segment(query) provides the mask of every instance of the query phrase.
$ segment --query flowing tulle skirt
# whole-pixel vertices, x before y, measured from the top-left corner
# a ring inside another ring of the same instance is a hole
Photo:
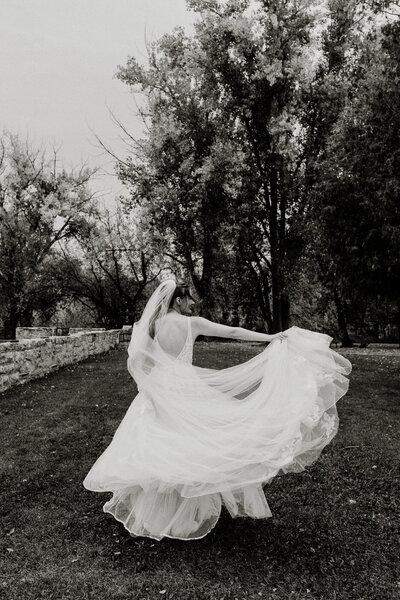
[[[302,471],[314,462],[338,431],[337,401],[348,391],[348,375],[351,370],[350,362],[329,347],[332,337],[292,326],[285,341],[275,340],[256,357],[238,366],[220,370],[204,369],[177,361],[167,366],[156,364],[151,375],[128,409],[110,444],[92,467],[82,484],[89,490],[99,492],[111,491],[114,495],[102,508],[121,522],[133,536],[147,536],[159,540],[166,537],[188,540],[202,538],[216,525],[223,504],[233,517],[244,516],[267,518],[272,516],[262,488],[278,474]]]

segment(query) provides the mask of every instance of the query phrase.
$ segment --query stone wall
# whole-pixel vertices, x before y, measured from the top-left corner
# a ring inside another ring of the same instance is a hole
[[[87,358],[92,355],[100,354],[116,346],[119,342],[121,330],[110,330],[95,332],[82,332],[67,336],[55,336],[32,339],[25,339],[15,342],[0,343],[0,392],[4,391],[12,386],[22,384],[33,379],[40,377],[57,370],[63,366],[78,362]]]
[[[69,334],[73,334],[81,332],[91,332],[96,331],[94,332],[102,331],[106,331],[106,329],[105,328],[87,327],[85,328],[69,328]]]
[[[26,339],[47,338],[51,336],[56,336],[56,327],[16,327],[16,340]]]
[[[98,328],[94,327],[86,328],[43,327],[42,327],[16,327],[16,339],[19,340],[30,339],[45,338],[53,336],[58,336],[72,334],[80,332],[99,331],[105,331],[105,328]]]

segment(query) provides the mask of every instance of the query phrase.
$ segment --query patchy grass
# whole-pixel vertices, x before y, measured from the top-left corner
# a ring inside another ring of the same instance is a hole
[[[233,519],[225,511],[215,529],[202,540],[189,542],[131,537],[119,522],[102,512],[102,505],[111,495],[85,491],[82,481],[98,455],[104,450],[137,391],[126,370],[126,348],[121,348],[0,395],[2,489],[2,563],[0,586],[7,600],[155,599],[247,600],[265,598],[272,600],[302,599],[380,600],[400,598],[400,574],[398,570],[399,428],[400,350],[373,354],[370,350],[342,351],[354,363],[349,393],[339,402],[340,432],[316,462],[303,473],[280,476],[265,488],[273,517],[267,520]],[[260,349],[255,345],[211,342],[197,344],[195,360],[199,365],[220,367],[246,360]]]

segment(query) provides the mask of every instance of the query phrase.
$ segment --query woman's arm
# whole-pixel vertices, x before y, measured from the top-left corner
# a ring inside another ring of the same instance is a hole
[[[191,317],[191,321],[193,336],[195,338],[199,335],[214,337],[229,338],[250,341],[270,342],[275,338],[285,334],[280,334],[270,335],[256,332],[240,327],[232,327],[215,323],[202,317]]]

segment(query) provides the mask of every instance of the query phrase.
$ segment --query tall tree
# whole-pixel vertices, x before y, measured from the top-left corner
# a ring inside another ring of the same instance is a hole
[[[352,345],[348,330],[349,323],[361,331],[366,330],[366,317],[378,295],[398,303],[399,275],[399,178],[400,166],[398,158],[400,127],[398,116],[400,87],[399,66],[398,21],[381,28],[376,26],[358,42],[356,57],[354,52],[346,64],[345,85],[341,85],[342,90],[346,88],[334,121],[324,140],[323,149],[309,161],[314,180],[308,180],[308,191],[311,201],[306,227],[312,237],[313,252],[319,264],[321,280],[330,291],[336,306],[342,345]]]
[[[199,14],[193,37],[189,38],[179,29],[151,47],[149,69],[142,67],[132,57],[119,72],[119,79],[147,95],[148,136],[139,145],[139,155],[120,165],[120,176],[131,184],[134,201],[147,206],[155,224],[171,234],[177,257],[188,269],[202,298],[211,287],[217,256],[224,258],[224,244],[234,240],[242,265],[252,275],[267,328],[275,332],[288,324],[288,302],[285,290],[285,263],[290,257],[287,241],[291,212],[297,201],[293,180],[296,176],[298,148],[295,132],[296,121],[295,112],[299,86],[310,77],[308,65],[303,56],[309,49],[309,33],[312,22],[309,2],[268,2],[191,0],[187,5]],[[199,264],[202,270],[200,278],[196,268]]]
[[[232,161],[233,149],[229,137],[229,131],[216,108],[201,65],[196,56],[196,41],[186,37],[180,28],[174,34],[165,36],[149,50],[149,68],[140,66],[133,57],[128,60],[126,67],[119,69],[118,77],[127,84],[146,93],[147,105],[142,114],[147,127],[146,140],[134,141],[134,154],[119,164],[119,175],[130,187],[132,204],[140,216],[143,228],[151,226],[155,245],[163,244],[166,257],[189,273],[202,303],[202,312],[209,315],[214,308],[214,275],[223,264],[224,246],[229,240],[230,200],[225,187],[233,177],[234,160]]]
[[[354,271],[367,255],[355,251],[359,244],[358,219],[365,214],[362,230],[366,236],[373,224],[366,218],[370,213],[355,200],[354,190],[359,184],[355,172],[350,174],[346,158],[335,152],[347,135],[346,116],[358,95],[363,96],[361,81],[367,80],[360,70],[370,31],[374,30],[373,11],[388,10],[388,2],[329,0],[325,3],[327,25],[322,27],[315,14],[315,1],[188,0],[187,5],[198,14],[194,34],[188,38],[180,28],[151,46],[148,67],[141,67],[133,57],[119,71],[118,78],[145,95],[146,103],[141,111],[147,130],[144,140],[132,140],[136,151],[118,165],[121,178],[130,186],[133,206],[140,207],[144,225],[150,225],[155,239],[169,257],[188,271],[208,311],[215,312],[215,292],[237,313],[239,296],[252,313],[255,299],[267,330],[276,331],[289,325],[290,299],[297,295],[300,285],[306,285],[305,270],[317,266],[325,300],[334,302],[343,343],[350,344],[348,322],[361,322],[352,307],[363,306],[361,314],[367,314],[363,286],[354,285]],[[236,281],[229,295],[220,292],[231,278]],[[360,111],[370,111],[365,101]],[[236,283],[239,278],[246,284],[242,287]],[[351,152],[351,143],[342,143]],[[360,145],[358,157],[365,151]]]
[[[224,114],[234,119],[235,127],[233,134],[244,154],[241,173],[242,191],[238,198],[242,218],[245,223],[240,232],[240,246],[244,265],[251,274],[267,328],[273,332],[288,327],[289,309],[287,286],[287,274],[296,258],[296,240],[291,231],[292,215],[298,207],[297,180],[301,150],[297,133],[298,120],[296,115],[300,91],[313,74],[308,59],[311,50],[310,35],[312,28],[311,2],[232,2],[222,3],[192,0],[189,4],[203,16],[197,27],[197,34],[207,62],[206,71],[215,83],[213,89],[223,101]]]

